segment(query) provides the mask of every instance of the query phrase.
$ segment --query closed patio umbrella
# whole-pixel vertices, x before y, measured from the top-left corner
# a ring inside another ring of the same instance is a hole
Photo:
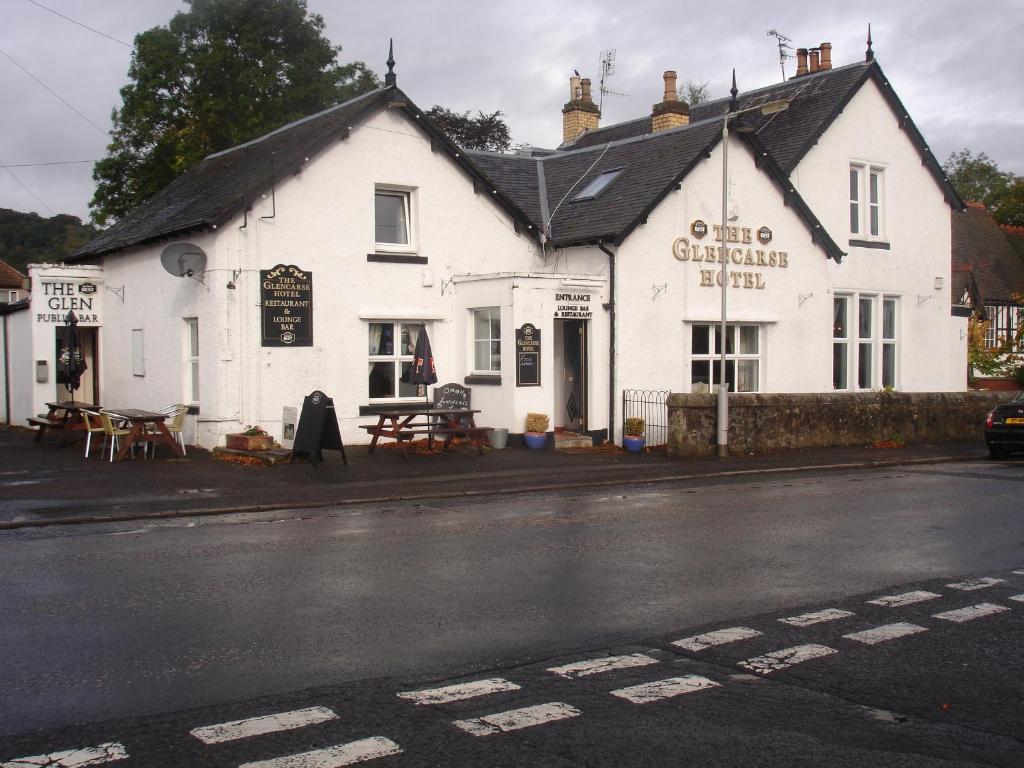
[[[420,329],[415,347],[413,368],[410,378],[410,383],[428,385],[436,383],[437,379],[436,368],[427,331],[425,325]]]
[[[69,311],[65,319],[65,326],[57,362],[57,371],[58,381],[66,386],[73,399],[73,393],[80,387],[82,374],[86,371],[87,365],[77,326],[78,320],[73,311]]]

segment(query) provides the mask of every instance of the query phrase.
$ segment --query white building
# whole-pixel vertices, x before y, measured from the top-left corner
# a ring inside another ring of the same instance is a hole
[[[366,442],[359,426],[372,408],[422,400],[425,393],[403,382],[419,327],[428,329],[440,380],[469,384],[479,423],[521,433],[527,411],[551,414],[552,426],[618,437],[623,388],[707,391],[718,384],[714,325],[720,317],[722,114],[783,99],[789,109],[769,116],[751,110],[729,137],[727,380],[734,391],[819,392],[868,390],[953,391],[965,389],[966,319],[950,312],[950,215],[963,207],[870,52],[866,61],[832,69],[825,45],[814,71],[770,87],[691,107],[674,100],[674,73],[666,73],[666,96],[646,118],[602,129],[586,81],[572,80],[562,147],[512,156],[464,151],[438,133],[388,73],[385,87],[207,159],[69,259],[73,266],[32,270],[31,360],[54,360],[54,333],[46,284],[97,285],[92,397],[106,405],[156,407],[183,401],[195,407],[189,440],[210,448],[241,426],[259,423],[281,438],[283,407],[300,405],[305,394],[319,388],[334,398],[344,440]],[[15,421],[42,410],[56,386],[52,379],[17,388]]]

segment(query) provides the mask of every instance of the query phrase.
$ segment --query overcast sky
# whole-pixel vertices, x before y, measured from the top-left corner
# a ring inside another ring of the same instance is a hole
[[[675,68],[681,80],[708,81],[712,98],[725,94],[731,69],[735,66],[741,91],[781,80],[777,41],[765,33],[773,28],[790,38],[793,49],[832,42],[834,67],[864,59],[867,24],[871,22],[876,57],[940,162],[960,147],[987,153],[1003,169],[1024,175],[1024,44],[1024,0],[857,0],[738,0],[696,3],[691,0],[543,0],[386,0],[375,2],[308,0],[309,10],[324,17],[327,36],[343,48],[340,61],[361,60],[383,75],[389,37],[394,37],[397,82],[423,110],[437,103],[458,110],[503,111],[515,142],[555,147],[561,140],[561,107],[568,97],[568,79],[574,68],[598,82],[601,51],[616,50],[616,70],[607,87],[628,96],[606,96],[602,126],[645,115],[662,96],[662,71]],[[66,212],[87,220],[93,191],[92,162],[104,156],[111,111],[120,106],[119,88],[125,84],[132,49],[56,16],[39,4],[129,44],[137,33],[166,23],[187,5],[179,0],[21,0],[0,0],[0,104],[0,180],[0,207],[49,215]],[[796,61],[787,60],[786,77],[793,75]]]

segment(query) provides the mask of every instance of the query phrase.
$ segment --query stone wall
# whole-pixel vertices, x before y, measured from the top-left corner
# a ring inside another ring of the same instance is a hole
[[[992,406],[1013,396],[1007,393],[974,391],[958,393],[917,393],[729,394],[729,453],[759,453],[783,449],[869,444],[878,441],[898,438],[908,443],[934,441],[983,440],[983,419]],[[707,455],[716,452],[716,424],[717,400],[715,394],[672,394],[668,399],[669,455],[680,457]]]

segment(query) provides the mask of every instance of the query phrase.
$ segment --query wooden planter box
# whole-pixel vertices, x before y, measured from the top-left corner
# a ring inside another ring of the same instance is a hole
[[[235,450],[254,451],[254,452],[271,450],[275,444],[272,436],[253,436],[242,434],[226,434],[226,444],[227,448]]]

